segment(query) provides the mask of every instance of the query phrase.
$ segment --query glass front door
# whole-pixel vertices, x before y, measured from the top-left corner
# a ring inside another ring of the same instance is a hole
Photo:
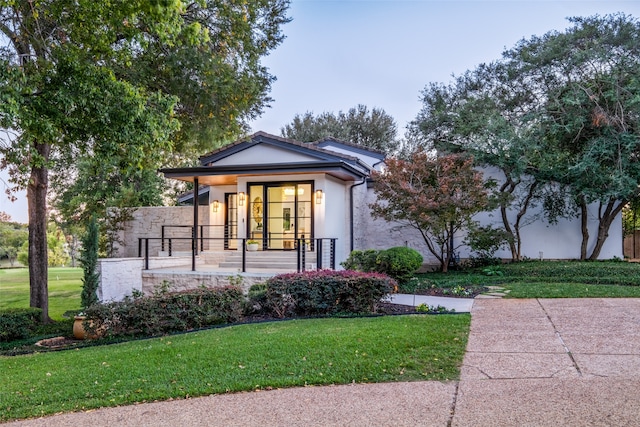
[[[313,215],[312,195],[313,191],[312,183],[270,183],[266,184],[257,184],[249,186],[249,237],[262,242],[262,249],[271,249],[290,250],[295,249],[297,239],[313,237],[312,221]]]
[[[238,226],[237,203],[237,195],[234,193],[225,193],[225,218],[224,241],[224,249],[237,249]]]

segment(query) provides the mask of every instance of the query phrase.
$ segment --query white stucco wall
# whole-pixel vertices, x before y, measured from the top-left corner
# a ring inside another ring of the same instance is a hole
[[[543,259],[579,259],[582,238],[580,218],[562,218],[555,224],[547,223],[542,214],[542,208],[540,204],[528,211],[527,218],[536,218],[530,224],[521,228],[522,248],[522,256],[539,260],[541,251]],[[378,220],[373,220],[368,205],[376,199],[372,187],[363,194],[364,186],[359,186],[356,197],[355,225],[356,238],[355,249],[384,249],[396,246],[409,246],[419,251],[423,256],[426,264],[437,264],[437,260],[430,254],[422,237],[417,230],[405,227],[399,228],[399,224]],[[609,234],[598,259],[623,258],[622,218],[618,216],[613,222],[609,230]],[[588,206],[590,236],[588,252],[590,253],[595,243],[598,227],[598,204],[594,203]],[[503,226],[499,210],[492,212],[483,212],[473,218],[483,225]],[[462,246],[459,250],[461,259],[468,258],[472,253],[468,247]],[[495,253],[498,258],[511,259],[511,252],[507,249]],[[464,233],[456,236],[456,244],[464,240]],[[486,173],[493,173],[499,179],[498,171],[490,170]],[[515,218],[516,212],[510,211],[510,216]]]

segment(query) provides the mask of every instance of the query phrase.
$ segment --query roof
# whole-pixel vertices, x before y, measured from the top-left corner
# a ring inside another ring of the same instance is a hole
[[[208,153],[200,157],[201,166],[196,167],[163,169],[159,170],[168,178],[193,182],[197,177],[199,184],[212,185],[235,184],[239,176],[254,176],[263,175],[324,173],[345,181],[360,179],[368,177],[372,168],[357,157],[342,153],[324,149],[315,144],[303,143],[262,132],[258,132],[248,137],[241,139],[231,144]],[[282,150],[295,154],[296,161],[259,162],[235,163],[227,161],[234,155],[250,149],[259,145]]]

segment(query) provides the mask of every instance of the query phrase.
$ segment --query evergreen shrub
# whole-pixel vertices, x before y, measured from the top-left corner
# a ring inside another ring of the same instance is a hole
[[[7,342],[21,339],[29,337],[34,329],[39,325],[41,316],[41,309],[37,308],[14,308],[0,311],[0,342]]]

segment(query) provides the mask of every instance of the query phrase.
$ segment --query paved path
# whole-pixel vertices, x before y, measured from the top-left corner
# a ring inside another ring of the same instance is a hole
[[[166,426],[479,426],[640,426],[640,299],[546,299],[542,300],[478,299],[473,303],[471,331],[459,382],[427,382],[351,385],[327,387],[311,387],[215,396],[104,409],[7,424],[11,426]]]

